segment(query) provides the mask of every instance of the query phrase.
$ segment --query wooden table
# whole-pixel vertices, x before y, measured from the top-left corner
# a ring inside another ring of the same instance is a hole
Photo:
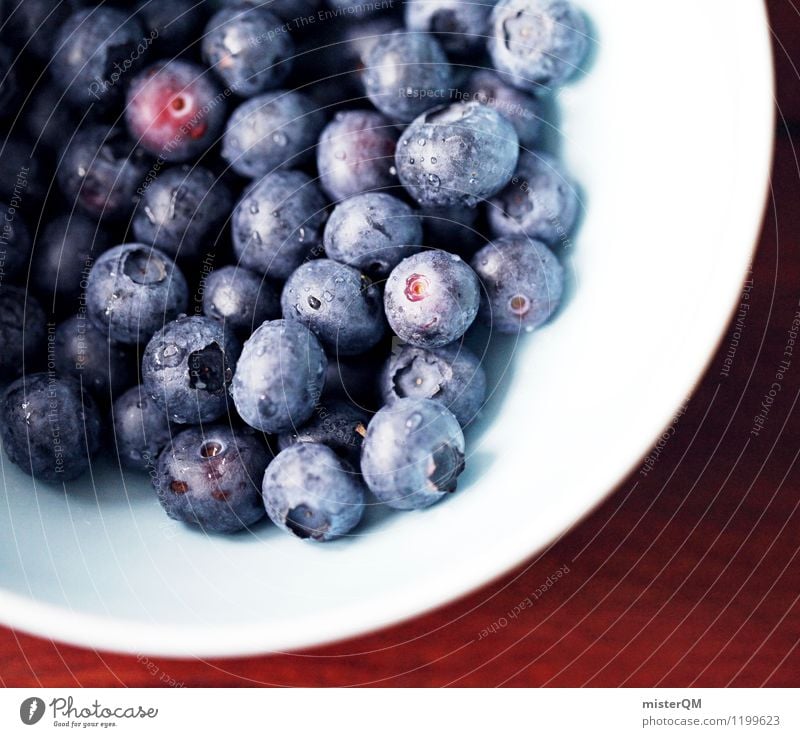
[[[791,62],[800,65],[800,13],[790,0],[771,0],[780,108],[772,196],[753,269],[750,304],[727,375],[723,370],[736,326],[733,322],[706,374],[646,477],[634,472],[603,505],[543,553],[477,593],[426,616],[365,637],[308,652],[213,661],[134,658],[74,648],[0,628],[0,682],[7,686],[251,686],[256,685],[515,686],[795,686],[800,685],[800,513],[800,471],[796,465],[800,440],[800,351],[796,352],[760,434],[750,434],[783,353],[800,297],[800,84]],[[519,610],[520,602],[539,590],[534,606]],[[562,576],[549,585],[548,578],[561,568]]]

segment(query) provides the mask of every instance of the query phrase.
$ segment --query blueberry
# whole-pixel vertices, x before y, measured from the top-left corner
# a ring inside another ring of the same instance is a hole
[[[317,149],[317,164],[322,188],[334,202],[359,193],[397,186],[394,157],[398,134],[391,122],[377,112],[356,110],[338,113],[322,132]]]
[[[410,33],[403,31],[394,31],[383,37],[380,43],[372,45],[365,56],[363,80],[366,93],[372,103],[390,119],[400,122],[409,122],[446,97],[451,86],[451,72],[446,56],[433,36],[421,33]]]
[[[500,333],[514,334],[522,330],[530,332],[548,320],[560,303],[564,285],[564,274],[562,266],[544,243],[517,234],[500,238],[482,248],[473,258],[472,265],[483,285],[480,314],[482,320]]]
[[[55,3],[51,0],[14,0],[13,5],[9,3],[9,11],[5,19],[0,11],[0,21],[4,21],[4,30],[8,31],[7,36],[9,41],[18,43],[39,60],[50,61],[53,52],[55,37],[73,12],[85,5],[85,0],[61,0]]]
[[[391,273],[387,281],[384,296],[386,316],[393,331],[405,342],[425,348],[441,347],[461,337],[473,322],[478,311],[480,295],[478,280],[471,268],[458,256],[437,250],[427,250],[405,259]]]
[[[39,83],[31,93],[22,111],[24,128],[36,147],[43,147],[56,156],[63,146],[65,138],[69,137],[77,127],[77,123],[73,118],[72,111],[62,98],[63,91],[55,82]]]
[[[317,406],[311,419],[300,428],[292,432],[283,433],[277,438],[280,451],[298,443],[319,443],[330,448],[355,468],[359,465],[362,442],[370,416],[367,411],[349,402],[338,399],[329,399],[322,402]]]
[[[15,101],[17,97],[18,89],[16,79],[17,73],[14,67],[15,54],[8,48],[0,44],[0,118],[7,117],[11,117],[12,113],[16,114],[17,107]]]
[[[228,405],[228,392],[242,346],[230,330],[226,330],[222,324],[209,318],[198,316],[187,316],[168,323],[149,340],[142,359],[142,382],[145,390],[168,415],[171,421],[181,424],[195,424],[215,421],[225,415]]]
[[[335,354],[352,355],[365,352],[375,345],[383,336],[386,328],[381,308],[381,294],[377,286],[352,267],[327,259],[319,259],[304,263],[289,277],[283,289],[281,303],[284,318],[301,322],[314,332],[323,344]]]
[[[447,250],[463,257],[471,256],[484,241],[479,229],[481,225],[478,221],[480,210],[476,208],[457,205],[438,207],[426,207],[419,212],[422,220],[425,244],[432,247],[443,247]]]
[[[110,221],[126,220],[134,208],[137,189],[141,184],[148,168],[143,151],[128,140],[120,129],[101,126],[89,126],[77,132],[68,144],[60,160],[57,172],[58,182],[63,193],[70,205],[75,204],[85,213],[96,219],[103,218]]]
[[[531,152],[522,152],[516,173],[505,189],[489,202],[487,212],[492,235],[497,237],[514,234],[522,234],[542,241],[552,246],[567,238],[573,228],[578,215],[579,205],[578,195],[575,187],[558,162],[548,155]]]
[[[27,270],[31,254],[31,239],[29,231],[16,207],[0,202],[0,275],[4,274],[13,277]]]
[[[280,316],[280,298],[274,286],[244,267],[229,265],[213,271],[206,277],[203,285],[202,298],[203,312],[207,317],[224,322],[224,326],[238,335],[247,337],[264,321],[274,319]]]
[[[365,505],[365,491],[362,482],[349,464],[341,459],[328,447],[314,443],[300,443],[281,451],[267,467],[262,486],[264,504],[269,517],[278,527],[299,538],[319,542],[330,541],[348,534],[361,520]]]
[[[76,306],[85,285],[85,281],[95,259],[111,245],[110,236],[100,224],[78,213],[59,216],[46,225],[37,239],[34,250],[34,265],[31,271],[31,281],[52,312],[58,312],[62,306],[71,311]]]
[[[45,314],[37,300],[20,288],[4,285],[0,289],[0,344],[2,348],[0,355],[0,382],[5,382],[24,373],[31,374],[31,364],[35,364],[42,353],[46,337],[46,319]]]
[[[426,349],[409,346],[402,346],[392,354],[380,376],[380,388],[385,403],[391,404],[402,398],[425,399],[434,399],[448,408],[463,427],[470,423],[481,409],[486,397],[486,376],[479,358],[463,346],[455,344],[436,349]]]
[[[166,414],[147,393],[142,386],[136,386],[129,389],[114,401],[112,408],[113,434],[120,465],[126,468],[143,471],[151,471],[154,467],[159,454],[172,438],[172,430]]]
[[[409,30],[434,34],[446,53],[455,57],[464,58],[480,54],[484,51],[489,29],[489,16],[492,6],[492,2],[474,2],[470,0],[408,0],[404,6],[406,26]]]
[[[130,344],[144,343],[162,326],[186,310],[188,303],[188,288],[183,274],[165,254],[143,244],[132,243],[115,246],[101,255],[93,265],[88,275],[85,298],[88,315],[97,328],[104,332],[115,342]]]
[[[84,473],[90,466],[92,458],[100,448],[102,431],[100,414],[90,395],[81,391],[79,384],[74,379],[56,376],[49,373],[35,373],[17,379],[7,389],[2,397],[0,432],[6,453],[11,461],[36,479],[52,483],[72,480]]]
[[[464,467],[465,440],[456,417],[440,403],[432,400],[404,398],[380,410],[369,423],[362,449],[361,468],[366,484],[379,500],[394,508],[407,510],[429,507],[457,488],[457,479]]]
[[[347,68],[352,70],[363,69],[365,59],[370,50],[388,34],[403,28],[402,22],[396,16],[384,14],[376,14],[353,22],[348,22],[342,30],[342,37],[343,47],[337,44],[336,50],[337,54],[344,57]]]
[[[233,8],[224,8],[216,13],[207,24],[202,41],[202,52],[205,63],[212,68],[227,87],[240,96],[249,97],[279,86],[289,73],[294,52],[294,44],[287,28],[280,19],[261,5],[252,7],[241,5]]]
[[[41,211],[39,205],[45,194],[45,186],[50,184],[50,172],[45,172],[37,152],[35,142],[9,135],[0,137],[0,201],[19,203],[19,208],[37,218]],[[63,144],[63,129],[61,133]]]
[[[327,4],[341,15],[349,17],[363,18],[372,14],[381,9],[386,9],[386,5],[382,6],[380,2],[363,2],[363,0],[327,0]],[[392,7],[390,3],[387,7]]]
[[[276,320],[263,323],[245,343],[235,372],[231,391],[238,413],[247,424],[259,430],[270,433],[287,432],[305,423],[311,416],[322,390],[327,362],[325,355],[316,337],[301,322]]]
[[[372,192],[356,195],[343,201],[335,207],[325,227],[324,234],[324,247],[329,258],[352,266],[375,278],[384,278],[404,258],[416,252],[422,240],[422,228],[419,217],[406,203],[389,194]]]
[[[267,175],[247,188],[235,208],[232,218],[232,226],[234,250],[242,265],[264,275],[277,279],[286,279],[319,243],[321,236],[320,230],[325,216],[325,199],[314,182],[306,175],[298,171],[278,170]]]
[[[223,129],[226,117],[226,95],[208,70],[199,65],[181,59],[153,64],[134,78],[128,91],[125,112],[126,123],[132,136],[146,150],[168,162],[182,162],[198,157],[217,141]]]
[[[140,0],[136,5],[135,14],[146,31],[147,36],[161,56],[172,56],[183,52],[201,36],[205,15],[203,5],[195,0],[170,0],[166,2],[157,2],[157,0]]]
[[[172,519],[198,526],[207,533],[233,533],[250,527],[263,518],[264,510],[259,491],[259,484],[269,460],[269,454],[261,441],[253,433],[237,431],[222,425],[206,427],[190,428],[178,434],[159,456],[156,477],[153,482],[161,505]]]
[[[263,94],[246,101],[235,110],[228,121],[222,143],[222,156],[238,174],[251,178],[260,178],[277,168],[288,168],[305,163],[313,154],[313,148],[325,123],[324,113],[316,108],[310,99],[302,93],[294,91],[276,91]]]
[[[474,72],[469,78],[464,93],[472,99],[495,109],[511,122],[517,133],[520,145],[526,149],[531,149],[539,143],[543,126],[543,104],[541,100],[506,83],[493,71],[480,69]]]
[[[375,379],[385,361],[385,354],[377,351],[361,354],[356,357],[338,356],[331,357],[328,362],[325,378],[323,400],[341,399],[372,410],[378,409],[382,404],[377,395]]]
[[[105,333],[101,332],[94,327],[84,314],[80,313],[68,318],[56,328],[53,350],[53,359],[56,370],[60,375],[72,377],[80,382],[83,390],[89,391],[98,402],[106,406],[119,394],[137,381],[137,359],[124,346],[112,344]]]
[[[218,5],[236,7],[244,5],[264,7],[285,21],[293,21],[297,19],[315,15],[322,5],[322,0],[219,0]],[[295,28],[300,27],[295,24]]]
[[[517,135],[511,123],[494,109],[476,102],[467,102],[434,109],[414,120],[401,135],[396,154],[397,169],[400,181],[423,208],[458,205],[471,207],[499,191],[511,178],[517,163],[519,145]]]
[[[138,241],[152,245],[170,255],[186,259],[195,258],[215,244],[233,205],[233,197],[227,186],[208,170],[202,167],[185,165],[166,169],[146,187],[137,206],[132,222],[133,231]]]
[[[555,87],[563,84],[576,72],[586,53],[588,44],[588,32],[583,14],[568,0],[500,0],[493,10],[491,19],[492,31],[488,46],[494,66],[499,71],[508,74],[511,82],[518,88],[534,92],[548,91]]]
[[[66,90],[66,99],[80,108],[86,108],[93,104],[107,108],[121,98],[123,85],[121,80],[128,73],[140,65],[145,57],[148,45],[144,36],[144,30],[138,20],[126,11],[107,7],[82,9],[72,14],[62,25],[51,47],[56,49],[49,67],[55,81]]]

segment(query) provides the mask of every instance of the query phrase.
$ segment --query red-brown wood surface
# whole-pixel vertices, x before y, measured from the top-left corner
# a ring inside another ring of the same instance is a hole
[[[772,0],[769,4],[773,23],[780,109],[772,196],[754,265],[746,317],[728,376],[720,372],[732,341],[733,323],[705,376],[646,477],[635,471],[601,507],[544,553],[479,592],[428,615],[358,639],[302,653],[213,661],[137,658],[75,648],[0,628],[0,681],[7,686],[251,686],[255,685],[548,686],[800,686],[800,512],[800,471],[796,462],[800,444],[800,351],[794,355],[758,437],[749,433],[784,353],[800,296],[800,210],[798,152],[800,145],[800,90],[795,65],[800,65],[800,13],[792,0]],[[540,587],[547,589],[515,617],[508,614]],[[566,564],[569,571],[549,587],[548,577]]]

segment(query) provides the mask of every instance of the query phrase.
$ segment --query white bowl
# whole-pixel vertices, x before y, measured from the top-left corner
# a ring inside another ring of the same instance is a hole
[[[124,485],[112,462],[99,463],[92,477],[71,485],[71,493],[34,483],[2,457],[4,500],[0,505],[0,618],[9,625],[52,638],[111,650],[168,655],[237,655],[301,647],[361,633],[415,615],[474,589],[525,559],[597,504],[641,457],[698,380],[724,329],[747,267],[761,220],[772,150],[773,104],[770,47],[765,9],[761,0],[583,1],[599,43],[589,74],[560,94],[564,158],[585,192],[585,219],[568,253],[573,292],[557,320],[538,333],[520,338],[509,365],[502,349],[489,367],[500,387],[470,441],[468,467],[456,495],[426,512],[374,516],[353,539],[325,546],[302,543],[265,524],[255,535],[210,538],[166,519],[145,479],[127,476]]]

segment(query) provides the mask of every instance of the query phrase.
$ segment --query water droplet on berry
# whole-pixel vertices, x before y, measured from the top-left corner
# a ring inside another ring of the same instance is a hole
[[[410,415],[406,421],[405,425],[408,430],[413,430],[417,428],[421,425],[423,419],[421,414],[419,412],[415,412]]]
[[[311,294],[307,300],[310,307],[315,310],[319,309],[321,305],[321,301],[317,298]]]
[[[430,160],[431,164],[436,164],[437,162],[437,158],[433,156],[432,156]]]
[[[424,146],[426,142],[426,139],[422,138],[418,139],[418,145],[420,146]]]
[[[441,181],[439,177],[435,174],[428,174],[428,180],[430,184],[434,189],[438,189],[440,185]]]
[[[251,214],[257,214],[259,211],[259,206],[257,201],[255,200],[250,200],[249,210]]]
[[[298,234],[298,238],[300,242],[304,242],[305,241],[306,233],[304,228],[300,226]]]
[[[323,294],[323,298],[328,302],[332,302],[334,298],[334,296],[331,292],[326,290]]]
[[[395,166],[391,166],[389,169],[389,172],[391,176],[396,176],[397,174],[397,170]]]
[[[282,132],[277,132],[273,134],[272,139],[275,144],[281,146],[285,146],[288,140],[286,135]]]

